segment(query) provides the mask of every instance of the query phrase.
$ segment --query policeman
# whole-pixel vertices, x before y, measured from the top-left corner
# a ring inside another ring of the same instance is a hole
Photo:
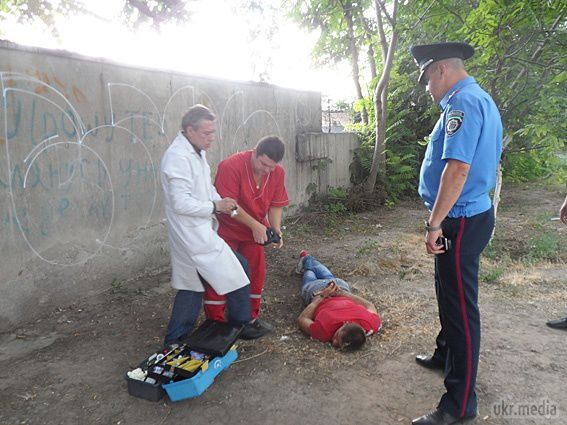
[[[474,55],[474,48],[468,44],[452,42],[413,46],[409,49],[420,69],[419,83],[423,85],[440,108],[440,116],[431,134],[420,172],[419,193],[430,213],[426,224],[425,247],[428,253],[435,255],[435,282],[441,328],[436,341],[437,346],[433,356],[418,355],[415,360],[422,366],[433,369],[444,369],[446,391],[435,411],[414,420],[413,425],[446,425],[460,423],[477,415],[477,399],[475,389],[480,343],[480,317],[478,305],[478,272],[480,256],[490,239],[494,225],[494,213],[489,193],[495,184],[497,167],[502,152],[502,126],[499,111],[493,100],[464,69],[464,61]],[[442,243],[444,237],[449,241]]]

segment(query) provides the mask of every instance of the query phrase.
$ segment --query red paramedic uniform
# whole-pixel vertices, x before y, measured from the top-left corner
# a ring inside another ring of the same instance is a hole
[[[221,197],[229,197],[235,199],[241,209],[245,210],[251,217],[269,227],[267,216],[270,207],[283,207],[289,204],[287,192],[285,186],[285,170],[279,165],[271,172],[263,176],[262,183],[256,188],[251,161],[253,150],[243,152],[236,153],[219,163],[215,181],[216,188]],[[249,263],[251,274],[250,279],[251,315],[253,320],[258,317],[266,270],[265,263],[264,246],[258,244],[254,241],[252,232],[249,227],[236,221],[227,214],[218,214],[219,224],[218,234],[231,248],[244,256]],[[217,294],[211,287],[207,285],[204,296],[204,309],[207,317],[214,320],[224,321],[225,297]]]
[[[309,333],[312,338],[324,342],[328,342],[332,341],[334,335],[337,330],[347,322],[360,325],[368,336],[378,331],[381,326],[381,321],[379,315],[370,311],[361,305],[357,304],[347,297],[339,296],[326,298],[317,307],[314,314],[314,323],[310,324]]]

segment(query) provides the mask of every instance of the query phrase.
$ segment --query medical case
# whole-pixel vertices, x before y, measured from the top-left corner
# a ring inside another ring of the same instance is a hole
[[[211,386],[217,376],[238,358],[238,353],[234,344],[242,328],[233,326],[226,323],[206,320],[201,326],[180,344],[172,345],[152,354],[139,364],[137,373],[143,375],[143,379],[130,377],[133,371],[126,374],[129,395],[152,401],[159,401],[166,394],[172,402],[200,396],[207,388]]]

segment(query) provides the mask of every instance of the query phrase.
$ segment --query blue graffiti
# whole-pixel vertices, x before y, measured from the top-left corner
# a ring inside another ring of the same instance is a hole
[[[88,212],[88,216],[93,216],[97,218],[110,219],[112,212],[112,200],[111,195],[107,194],[100,200],[95,199],[91,201]]]
[[[67,115],[63,114],[61,116],[61,128],[63,132],[68,138],[72,139],[76,138],[77,134],[76,127],[77,129],[77,124],[75,116],[71,110],[67,109]],[[69,121],[69,116],[73,124],[70,131],[67,127],[65,123]]]
[[[15,138],[18,133],[21,124],[22,110],[22,104],[20,98],[15,102],[11,100],[12,96],[8,96],[10,97],[6,97],[6,111],[13,109],[14,111],[13,113],[14,115],[12,120],[6,120],[13,123],[13,128],[11,129],[7,127],[6,130],[7,140]],[[5,113],[8,114],[8,112]]]

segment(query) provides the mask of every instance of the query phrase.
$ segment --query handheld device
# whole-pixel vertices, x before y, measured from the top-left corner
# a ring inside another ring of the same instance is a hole
[[[280,238],[279,234],[276,233],[273,228],[269,227],[271,228],[267,228],[266,232],[268,240],[262,245],[268,245],[274,243],[276,244],[280,242],[281,238]]]
[[[452,245],[452,241],[449,239],[445,237],[440,237],[436,240],[436,244],[442,246],[444,246],[443,247],[445,251],[449,251],[451,249]]]

